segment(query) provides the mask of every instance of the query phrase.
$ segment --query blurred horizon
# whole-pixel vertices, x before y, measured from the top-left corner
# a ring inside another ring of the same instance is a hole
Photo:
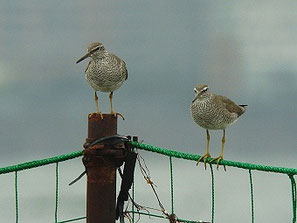
[[[134,0],[120,1],[112,0],[93,1],[37,1],[31,0],[20,2],[3,0],[0,9],[0,113],[1,167],[14,164],[72,152],[81,149],[87,134],[87,115],[95,111],[93,91],[84,78],[87,61],[75,65],[76,60],[84,54],[89,42],[101,41],[107,50],[121,57],[127,64],[129,78],[114,94],[114,109],[125,116],[126,120],[118,122],[118,134],[136,135],[146,143],[175,150],[202,155],[205,151],[206,141],[205,130],[196,125],[191,118],[190,105],[194,95],[193,88],[199,83],[207,83],[212,92],[225,96],[239,104],[248,104],[247,110],[236,123],[226,130],[225,159],[238,161],[296,168],[297,152],[297,100],[297,2],[288,0],[252,2],[242,1],[183,1],[173,0],[141,2]],[[243,218],[249,219],[249,212],[241,213],[241,206],[233,206],[234,210],[223,211],[223,200],[233,192],[235,200],[245,199],[240,190],[241,184],[247,179],[238,172],[229,168],[227,172],[220,171],[216,174],[222,186],[218,190],[221,208],[217,215],[217,222],[235,222]],[[281,176],[273,176],[271,181],[260,174],[254,190],[262,198],[270,192],[276,197],[267,203],[271,205],[288,205],[287,191],[276,195],[277,189],[288,187]],[[188,175],[182,173],[184,163],[180,163],[180,182],[183,175],[191,179],[193,184],[187,185],[180,183],[177,192],[182,204],[192,195],[184,190],[196,190],[198,178],[209,179],[202,166],[189,165]],[[210,154],[215,157],[219,154],[222,131],[211,131]],[[145,153],[147,161],[160,180],[164,173],[156,172],[163,168],[161,158]],[[271,221],[290,219],[290,212],[278,206],[280,214],[276,217],[266,205],[263,215],[270,213]],[[105,114],[109,112],[108,94],[98,92],[100,107]],[[64,175],[76,176],[81,168],[79,160],[73,168],[66,168]],[[207,183],[203,182],[199,191],[200,199],[208,201],[209,194],[203,195]],[[77,203],[84,187],[80,183],[72,199]],[[25,182],[38,191],[37,182],[33,186],[29,183],[36,177],[30,175]],[[10,191],[10,183],[0,180],[0,187]],[[0,193],[0,205],[5,206],[1,201],[7,200],[6,194]],[[209,212],[208,208],[199,203],[205,217]],[[198,199],[188,204],[193,212]],[[238,185],[234,191],[230,190],[231,185]],[[143,189],[141,196],[147,198]],[[232,220],[227,214],[235,215]],[[256,200],[256,206],[263,201]],[[37,175],[43,178],[45,173]]]

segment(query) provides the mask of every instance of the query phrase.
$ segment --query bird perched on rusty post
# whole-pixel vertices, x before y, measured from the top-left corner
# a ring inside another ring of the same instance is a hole
[[[96,111],[101,117],[103,120],[103,116],[99,108],[98,101],[98,97],[96,91],[107,92],[111,92],[109,94],[111,114],[115,116],[120,115],[124,120],[124,117],[121,113],[115,112],[114,113],[112,101],[114,91],[120,88],[123,83],[128,77],[128,73],[125,62],[117,56],[105,50],[105,48],[101,42],[95,42],[88,45],[87,53],[75,63],[78,63],[89,57],[91,58],[85,71],[85,78],[94,90],[95,92],[95,99]]]
[[[209,150],[210,137],[209,130],[223,130],[222,145],[220,154],[218,158],[214,158],[209,162],[211,163],[216,160],[217,162],[217,168],[219,167],[219,163],[223,158],[224,149],[225,141],[225,129],[232,124],[237,121],[240,116],[246,111],[245,107],[248,105],[238,105],[229,99],[223,96],[214,94],[210,92],[208,86],[205,84],[199,84],[194,88],[195,96],[194,100],[192,101],[191,110],[192,117],[197,124],[206,130],[207,138],[206,153],[198,159],[197,164],[202,160],[204,161],[204,165],[206,170],[206,164],[207,158],[211,157]]]

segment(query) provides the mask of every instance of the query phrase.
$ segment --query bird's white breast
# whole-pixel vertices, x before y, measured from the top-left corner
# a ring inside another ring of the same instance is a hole
[[[94,61],[94,60],[90,63],[88,68],[86,71],[85,77],[88,82],[95,91],[109,92],[117,90],[121,86],[125,79],[125,75],[123,70],[116,61],[115,59],[110,58],[109,62],[104,58],[98,60]]]

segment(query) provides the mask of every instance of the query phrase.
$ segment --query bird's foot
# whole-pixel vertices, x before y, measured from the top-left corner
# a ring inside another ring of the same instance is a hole
[[[98,113],[103,121],[103,114],[101,112],[97,112],[97,115]]]
[[[203,160],[205,169],[206,171],[206,164],[207,158],[211,157],[212,156],[208,153],[206,153],[206,154],[200,157],[197,161],[196,165],[197,167],[199,163],[202,159]]]
[[[217,161],[216,165],[217,167],[217,171],[219,168],[219,164],[222,159],[223,161],[223,157],[221,154],[220,156],[215,158],[210,161],[210,163],[214,163],[212,162]],[[226,167],[227,166],[223,165],[225,171],[226,171]]]
[[[110,115],[111,114],[115,117],[119,116],[124,120],[125,120],[124,116],[120,113],[112,111],[111,111]]]
[[[100,117],[103,121],[103,114],[100,112],[93,112],[95,113],[91,113],[90,116],[100,116]]]

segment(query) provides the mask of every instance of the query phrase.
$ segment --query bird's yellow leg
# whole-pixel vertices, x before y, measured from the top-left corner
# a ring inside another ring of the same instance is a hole
[[[215,165],[217,165],[217,169],[219,169],[219,163],[222,159],[223,160],[224,147],[225,143],[225,128],[223,131],[222,144],[221,151],[219,157],[213,159],[209,162],[211,163],[216,160],[217,160],[217,164]],[[226,168],[224,164],[224,169],[226,172]]]
[[[210,136],[209,132],[210,131],[206,130],[207,136],[207,143],[206,150],[206,154],[200,157],[197,161],[196,165],[198,165],[201,160],[205,161],[204,162],[204,166],[206,171],[206,164],[207,158],[211,157],[210,153],[209,152]]]
[[[102,120],[103,118],[103,116],[99,109],[98,101],[98,97],[96,93],[96,90],[95,93],[95,99],[96,113],[100,115],[101,117]]]
[[[109,96],[110,102],[110,106],[111,110],[110,114],[114,115],[116,117],[118,115],[124,120],[126,119],[124,117],[121,113],[115,112],[114,113],[112,101],[113,96],[113,92],[111,92]]]

